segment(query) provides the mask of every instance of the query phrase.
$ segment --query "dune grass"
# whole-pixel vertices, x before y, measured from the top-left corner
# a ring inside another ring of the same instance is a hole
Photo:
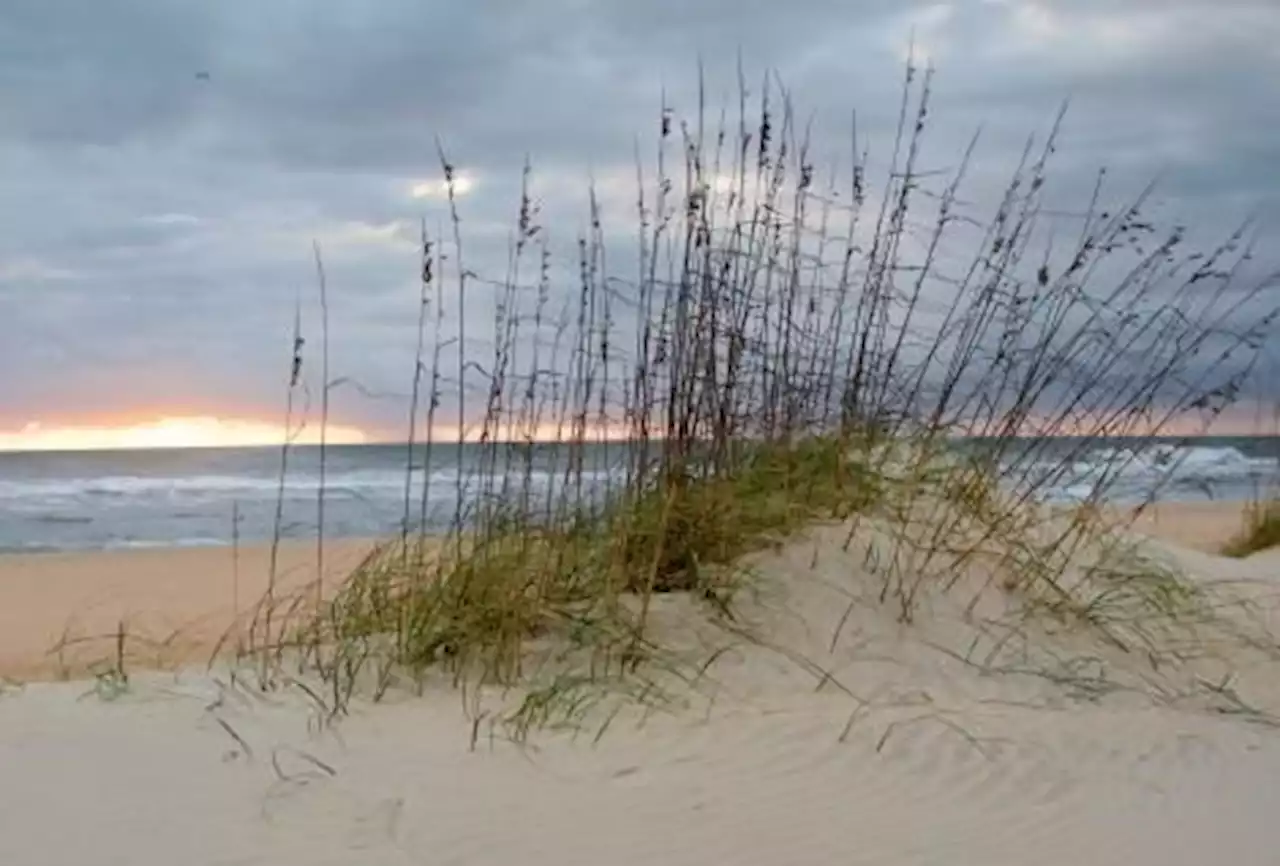
[[[1280,546],[1280,501],[1269,499],[1249,503],[1244,510],[1242,530],[1221,548],[1224,555],[1242,558],[1258,552],[1271,549]]]
[[[1039,496],[1083,455],[1120,437],[1157,434],[1173,420],[1210,422],[1237,398],[1272,319],[1235,315],[1272,285],[1232,283],[1248,252],[1245,226],[1209,250],[1188,249],[1182,227],[1158,228],[1145,212],[1147,198],[1108,207],[1102,180],[1080,200],[1070,239],[1063,233],[1060,202],[1075,199],[1049,173],[1062,119],[1011,168],[1004,191],[984,214],[962,194],[973,145],[944,174],[921,164],[933,75],[909,63],[883,189],[873,195],[862,141],[851,141],[852,162],[824,179],[787,95],[767,78],[751,111],[743,84],[736,123],[707,124],[708,106],[684,121],[665,105],[657,119],[654,168],[638,159],[633,251],[619,255],[595,189],[590,187],[586,229],[560,262],[525,171],[504,276],[490,280],[466,263],[456,167],[442,151],[448,231],[422,239],[421,289],[407,448],[403,530],[359,566],[335,596],[308,607],[304,625],[273,628],[268,614],[249,651],[277,658],[294,649],[329,685],[336,712],[366,683],[374,694],[444,674],[457,686],[525,686],[517,717],[525,727],[578,711],[590,691],[606,687],[651,700],[661,691],[643,671],[655,667],[693,682],[715,658],[680,656],[649,628],[659,597],[678,593],[728,619],[747,577],[738,560],[823,520],[852,522],[871,515],[895,529],[893,568],[882,570],[880,600],[910,622],[922,593],[950,589],[965,564],[996,550],[1005,591],[1020,593],[1104,630],[1136,608],[1169,613],[1191,602],[1177,583],[1096,563],[1085,581],[1072,578],[1073,554],[1106,534],[1083,515],[1103,500],[1127,458],[1120,454],[1073,519],[1049,518]],[[440,464],[454,472],[452,517],[432,525],[427,504],[441,493]],[[302,337],[295,327],[289,390],[301,389]],[[487,299],[494,315],[482,335],[466,314]],[[457,418],[454,441],[436,438],[443,417]],[[1074,437],[1061,443],[1031,435],[1065,430]]]
[[[646,621],[653,596],[681,592],[705,604],[709,615],[732,616],[732,604],[745,576],[732,566],[742,555],[780,541],[817,519],[841,519],[877,501],[876,476],[844,439],[815,437],[792,445],[763,444],[752,447],[733,474],[711,474],[704,468],[673,469],[610,499],[598,510],[549,525],[533,526],[513,514],[504,520],[490,515],[485,534],[470,533],[454,544],[420,536],[397,538],[378,549],[359,567],[302,638],[313,662],[331,678],[340,704],[355,686],[356,673],[371,659],[378,671],[374,688],[378,694],[398,676],[420,682],[434,670],[446,671],[456,683],[512,685],[524,680],[532,664],[530,644],[550,645],[562,655],[577,654],[595,678],[624,674],[664,653],[647,640]]]

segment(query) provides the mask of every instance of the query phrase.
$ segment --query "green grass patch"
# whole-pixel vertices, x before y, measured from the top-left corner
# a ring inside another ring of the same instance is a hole
[[[732,565],[743,555],[780,542],[818,519],[841,519],[874,506],[883,493],[863,451],[838,437],[819,437],[792,443],[763,443],[744,448],[735,466],[719,470],[680,462],[618,492],[603,509],[539,526],[509,516],[487,521],[484,535],[400,539],[382,546],[367,558],[298,639],[329,678],[341,682],[339,698],[349,696],[360,674],[372,664],[378,668],[377,682],[384,687],[397,671],[419,682],[433,670],[451,674],[455,684],[512,685],[525,682],[538,649],[554,648],[562,659],[574,654],[591,675],[559,672],[577,684],[625,674],[656,653],[647,636],[652,595],[683,592],[728,614],[741,575]]]
[[[1274,548],[1280,545],[1280,501],[1272,499],[1264,502],[1252,502],[1246,506],[1244,514],[1244,526],[1241,532],[1227,542],[1221,550],[1224,555],[1243,558],[1257,552]]]

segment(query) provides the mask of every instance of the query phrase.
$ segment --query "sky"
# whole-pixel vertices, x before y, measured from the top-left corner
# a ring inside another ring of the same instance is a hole
[[[1012,168],[1028,133],[1046,128],[1064,98],[1072,100],[1057,169],[1063,188],[1084,188],[1105,164],[1121,192],[1135,192],[1158,173],[1161,211],[1214,238],[1253,215],[1262,265],[1275,260],[1280,228],[1280,7],[1272,0],[963,0],[922,4],[896,0],[650,0],[491,0],[468,4],[435,0],[77,0],[5,0],[0,18],[0,431],[67,425],[108,426],[161,415],[273,420],[282,413],[295,305],[300,297],[308,335],[317,327],[314,243],[323,251],[330,297],[331,370],[355,386],[333,391],[336,420],[380,438],[402,428],[416,339],[418,224],[442,219],[437,138],[466,182],[459,202],[467,237],[477,239],[479,268],[501,268],[484,250],[507,237],[518,207],[521,162],[529,156],[551,243],[571,257],[589,177],[600,186],[605,217],[630,226],[634,148],[652,141],[663,93],[679,113],[694,110],[699,61],[713,99],[732,95],[739,56],[752,81],[773,70],[815,122],[815,140],[832,155],[849,150],[841,137],[855,108],[874,169],[892,126],[907,45],[936,67],[929,154],[950,168],[979,125],[984,131],[973,175],[979,187]],[[489,307],[462,313],[488,320]]]

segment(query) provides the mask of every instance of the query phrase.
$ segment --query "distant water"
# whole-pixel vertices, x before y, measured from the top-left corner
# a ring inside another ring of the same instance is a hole
[[[268,540],[273,535],[278,501],[282,502],[281,533],[284,538],[314,538],[318,527],[319,447],[301,446],[291,449],[282,489],[280,448],[249,448],[39,453],[0,453],[0,551],[45,551],[217,545]],[[366,537],[399,531],[404,522],[407,455],[405,445],[329,446],[325,458],[325,534],[334,537]],[[475,475],[484,454],[478,446],[437,445],[431,456],[427,490],[426,525],[429,531],[446,529],[453,517],[461,483],[463,501],[473,502],[479,490]],[[562,485],[567,452],[562,446],[536,446],[528,482],[531,502],[545,502],[548,489]],[[588,492],[616,473],[626,455],[617,447],[585,449],[583,479]],[[410,523],[421,524],[424,473],[421,447],[415,451],[410,494]],[[524,486],[523,457],[509,476],[510,492],[519,495]],[[506,453],[498,454],[499,471],[508,466]]]
[[[1028,478],[1035,485],[1040,499],[1052,502],[1084,501],[1099,490],[1106,501],[1117,504],[1136,503],[1152,498],[1162,501],[1244,501],[1274,492],[1280,480],[1280,436],[1224,436],[1187,438],[1120,438],[1087,441],[1065,437],[1051,437],[1023,440],[1010,450],[1027,449],[1011,484]]]
[[[238,518],[234,532],[246,544],[271,537],[281,474],[279,448],[0,454],[0,551],[43,551],[230,544],[233,537],[233,512]],[[1189,445],[1170,440],[1119,440],[1082,450],[1072,439],[1026,440],[1036,457],[1025,464],[1049,500],[1066,501],[1085,497],[1111,466],[1110,500],[1139,501],[1160,485],[1159,498],[1178,500],[1244,500],[1280,481],[1280,438],[1201,438]],[[393,533],[403,524],[406,456],[404,446],[370,445],[330,447],[326,462],[325,531],[331,537],[357,537]],[[454,512],[460,476],[466,500],[477,494],[472,476],[483,453],[476,447],[437,446],[430,463],[427,529],[443,529]],[[284,537],[314,537],[317,522],[318,448],[293,448],[284,487],[282,528]],[[535,500],[562,483],[565,451],[540,445],[529,480]],[[624,446],[588,449],[584,457],[586,486],[599,492],[626,459]],[[415,523],[420,512],[423,473],[415,466],[410,511]],[[522,477],[510,477],[510,490],[520,491]],[[499,454],[499,470],[507,463]]]

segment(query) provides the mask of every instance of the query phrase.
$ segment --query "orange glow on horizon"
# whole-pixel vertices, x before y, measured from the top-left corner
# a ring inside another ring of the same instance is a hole
[[[633,437],[634,431],[624,424],[604,425],[589,422],[583,431],[575,431],[572,421],[561,423],[544,422],[535,425],[502,423],[493,425],[489,430],[489,440],[503,443],[532,441],[541,444],[562,442],[567,443],[579,438],[586,443],[611,442],[623,442]],[[457,425],[437,424],[432,430],[432,437],[438,442],[455,442],[460,438],[467,443],[478,443],[484,440],[484,424],[474,423],[462,428],[461,438]],[[650,435],[658,435],[660,425],[655,423]],[[420,440],[426,436],[426,432],[420,429],[416,433]]]
[[[135,423],[116,424],[50,425],[32,422],[17,430],[0,431],[0,451],[64,451],[166,449],[279,445],[285,441],[285,428],[279,424],[254,420],[211,416],[168,416]],[[326,441],[331,444],[360,444],[367,441],[367,435],[358,428],[330,423],[327,428]],[[319,426],[309,426],[294,432],[293,444],[316,444],[321,439]]]

